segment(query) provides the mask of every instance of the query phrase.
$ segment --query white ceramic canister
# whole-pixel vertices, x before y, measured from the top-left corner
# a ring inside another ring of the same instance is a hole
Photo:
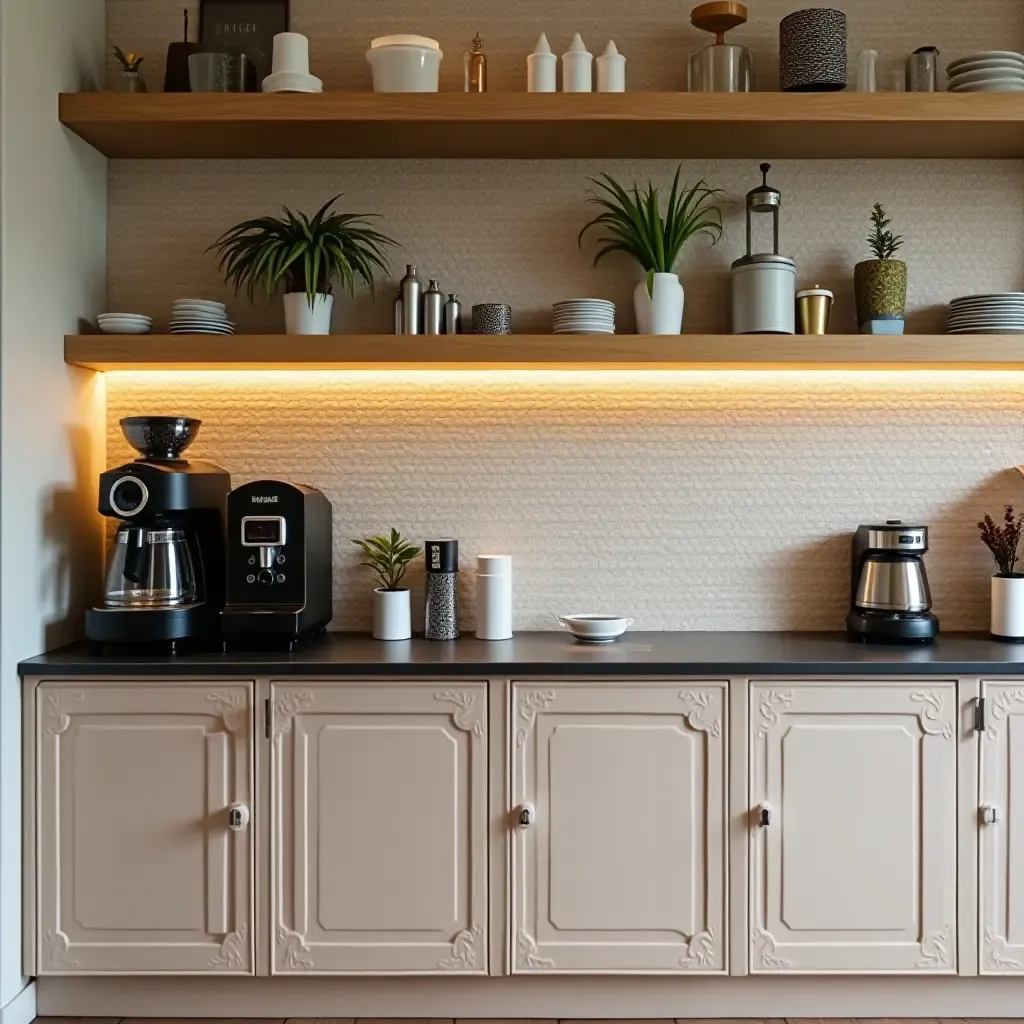
[[[993,576],[991,583],[991,620],[990,631],[994,638],[1024,643],[1024,574],[1015,576]]]
[[[592,91],[593,67],[593,56],[586,48],[579,33],[576,33],[567,52],[562,56],[562,91],[566,93],[587,93]]]
[[[378,93],[417,92],[437,92],[439,87],[439,69],[443,54],[436,40],[426,37],[411,35],[394,35],[374,39],[366,56],[372,71],[373,90]]]
[[[758,254],[736,260],[732,265],[732,334],[764,333],[795,334],[796,267],[794,262],[786,257],[769,254]]]
[[[542,33],[532,54],[527,57],[527,91],[531,93],[552,93],[556,91],[557,68],[557,57],[551,50],[546,35]]]
[[[485,640],[503,640],[512,638],[512,560],[510,555],[478,555],[477,560],[476,587],[476,637]]]

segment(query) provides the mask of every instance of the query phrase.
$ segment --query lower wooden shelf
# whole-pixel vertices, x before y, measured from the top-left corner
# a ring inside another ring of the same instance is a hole
[[[409,369],[762,369],[778,368],[837,369],[841,368],[940,369],[1024,369],[1024,335],[787,336],[777,335],[582,336],[578,335],[444,336],[347,335],[301,336],[262,334],[225,337],[145,335],[74,335],[65,337],[65,362],[98,371],[122,370]]]

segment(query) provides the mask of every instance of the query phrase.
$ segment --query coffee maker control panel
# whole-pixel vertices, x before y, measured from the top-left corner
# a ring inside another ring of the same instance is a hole
[[[255,549],[255,562],[250,554],[249,563],[257,571],[248,573],[246,583],[271,586],[277,583],[287,583],[287,577],[282,568],[287,560],[284,550],[287,538],[287,520],[282,516],[266,516],[259,515],[242,517],[240,542],[243,549]]]

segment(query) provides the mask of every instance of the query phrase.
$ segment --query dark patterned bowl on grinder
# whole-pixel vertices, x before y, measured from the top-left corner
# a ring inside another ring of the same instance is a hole
[[[202,420],[187,417],[165,416],[134,416],[122,418],[120,424],[124,437],[145,459],[177,459],[194,442]]]

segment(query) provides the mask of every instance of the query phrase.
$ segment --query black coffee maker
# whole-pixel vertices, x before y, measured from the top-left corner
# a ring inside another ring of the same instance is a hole
[[[225,650],[230,646],[291,649],[301,636],[324,629],[332,618],[332,506],[324,494],[315,488],[274,480],[259,480],[238,487],[228,496],[227,599],[221,617]]]
[[[174,651],[181,641],[214,642],[219,635],[219,614],[224,602],[225,543],[224,511],[230,487],[230,474],[212,463],[187,461],[180,456],[196,437],[201,421],[182,417],[129,417],[119,421],[123,434],[142,457],[100,475],[99,512],[120,521],[109,558],[103,605],[86,611],[86,637],[95,641],[113,644],[167,645]]]

